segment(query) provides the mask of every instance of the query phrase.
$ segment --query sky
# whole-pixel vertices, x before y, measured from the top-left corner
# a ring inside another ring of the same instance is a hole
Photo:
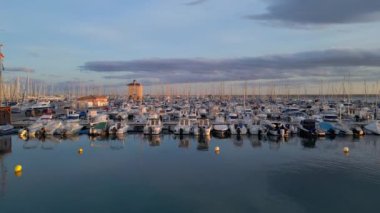
[[[304,82],[339,81],[348,76],[351,81],[372,81],[380,79],[380,1],[376,0],[186,0],[68,0],[62,1],[40,0],[29,1],[19,0],[3,0],[0,5],[0,41],[3,45],[5,79],[28,75],[32,78],[64,85],[70,82],[84,82],[108,85],[123,85],[135,79],[147,85],[154,84],[241,81],[265,82],[269,81]]]

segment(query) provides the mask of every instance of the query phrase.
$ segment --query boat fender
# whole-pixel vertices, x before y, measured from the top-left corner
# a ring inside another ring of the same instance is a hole
[[[344,147],[343,150],[344,153],[346,154],[350,152],[349,147]]]

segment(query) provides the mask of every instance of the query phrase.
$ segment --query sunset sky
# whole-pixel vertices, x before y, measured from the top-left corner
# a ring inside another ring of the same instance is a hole
[[[122,85],[135,79],[146,84],[187,83],[252,80],[264,82],[270,80],[293,82],[307,82],[325,80],[333,81],[341,80],[348,75],[352,81],[376,80],[380,78],[380,1],[376,0],[195,0],[89,0],[83,1],[73,0],[57,1],[41,0],[29,1],[13,0],[2,2],[0,6],[0,43],[3,43],[5,78],[10,79],[27,74],[32,78],[58,83],[73,82],[79,81],[106,84]]]

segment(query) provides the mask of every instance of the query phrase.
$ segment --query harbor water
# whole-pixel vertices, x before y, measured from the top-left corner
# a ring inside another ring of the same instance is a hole
[[[0,213],[25,212],[175,212],[348,212],[375,212],[379,211],[378,197],[380,190],[380,137],[368,135],[362,138],[342,137],[320,139],[313,141],[292,136],[286,140],[277,138],[249,136],[222,139],[214,138],[181,137],[172,135],[149,137],[138,134],[129,134],[123,137],[91,138],[86,135],[63,139],[59,138],[32,139],[24,141],[15,136],[1,136],[0,169]],[[23,168],[22,174],[14,174],[14,168],[17,164],[21,164]],[[342,150],[348,146],[351,152],[344,154]],[[219,153],[213,152],[217,145],[220,149]],[[79,148],[83,148],[83,153],[78,153]]]

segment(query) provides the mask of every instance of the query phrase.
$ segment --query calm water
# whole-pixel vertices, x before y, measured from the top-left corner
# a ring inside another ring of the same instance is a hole
[[[284,141],[271,138],[259,140],[257,136],[225,139],[210,138],[200,141],[193,137],[185,137],[181,139],[172,135],[165,135],[158,138],[151,138],[136,134],[114,139],[90,138],[84,135],[76,138],[62,140],[54,139],[22,141],[16,136],[0,138],[3,151],[0,155],[1,182],[0,189],[0,212],[136,212],[300,212],[378,212],[380,208],[378,203],[380,191],[380,137],[366,136],[360,139],[349,137],[338,137],[334,140],[322,139],[313,144],[296,137]],[[13,168],[18,162],[22,164],[24,169],[21,178],[14,175]],[[341,152],[344,146],[350,147],[351,153],[347,156]],[[221,150],[219,156],[213,152],[215,146],[219,146]],[[80,156],[76,150],[82,146],[85,152]]]

